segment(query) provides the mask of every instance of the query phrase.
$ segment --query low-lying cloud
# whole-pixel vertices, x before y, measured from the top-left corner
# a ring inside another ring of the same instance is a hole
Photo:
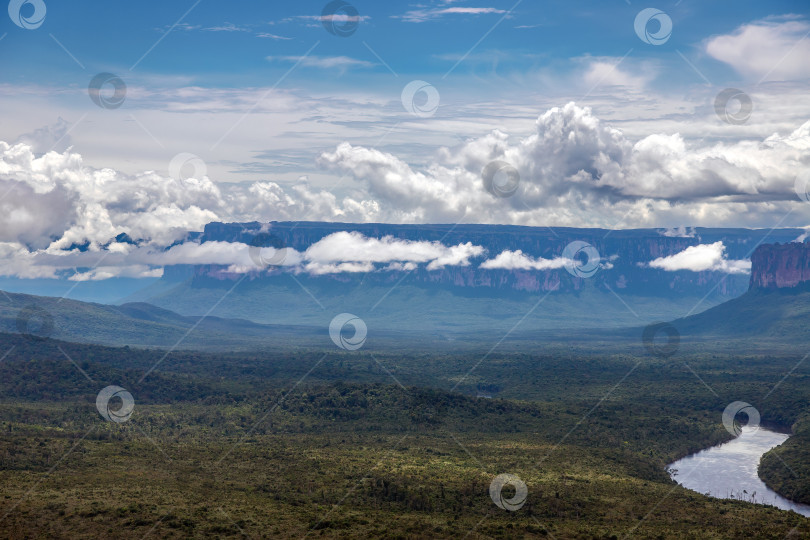
[[[535,258],[523,253],[523,250],[505,250],[495,257],[484,262],[480,266],[480,268],[487,269],[526,270],[545,270],[562,268],[572,261],[561,257],[551,259]]]
[[[270,270],[284,269],[298,273],[302,272],[314,275],[379,271],[412,271],[422,264],[429,270],[437,270],[449,266],[469,266],[472,259],[484,255],[484,248],[468,242],[449,247],[439,242],[401,240],[388,236],[379,239],[367,237],[359,233],[340,231],[332,234],[313,244],[303,252],[290,248],[257,248],[241,242],[210,241],[201,243],[189,241],[163,249],[115,242],[102,251],[52,251],[42,250],[32,253],[20,248],[8,252],[8,261],[0,264],[0,275],[15,275],[21,277],[56,277],[63,271],[81,268],[91,268],[73,274],[70,279],[76,281],[89,281],[120,277],[160,277],[164,266],[179,265],[213,265],[226,267],[230,273],[260,273]]]
[[[650,262],[648,266],[668,271],[677,271],[686,270],[695,272],[714,271],[730,274],[743,274],[751,272],[751,260],[728,260],[725,252],[726,248],[721,240],[711,244],[701,244],[689,247],[674,255],[658,258]]]

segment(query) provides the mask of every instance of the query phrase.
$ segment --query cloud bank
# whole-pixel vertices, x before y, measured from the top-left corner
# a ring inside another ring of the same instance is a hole
[[[723,242],[719,241],[711,244],[702,244],[695,246],[691,246],[680,252],[670,256],[657,258],[649,263],[649,267],[672,271],[686,270],[695,272],[708,271],[716,271],[731,274],[743,274],[751,272],[751,260],[728,260],[725,253],[726,249]]]
[[[271,180],[238,184],[216,183],[204,175],[200,178],[167,177],[150,170],[131,176],[112,169],[91,169],[73,149],[37,153],[32,140],[11,144],[0,142],[0,252],[4,257],[2,274],[30,277],[53,276],[56,268],[96,268],[93,273],[81,272],[89,280],[113,274],[117,266],[130,265],[118,275],[155,275],[157,266],[197,257],[242,269],[251,266],[244,253],[226,246],[180,249],[189,231],[198,231],[211,221],[321,220],[326,221],[415,223],[475,221],[481,223],[577,226],[659,226],[674,223],[718,224],[743,216],[746,224],[764,220],[775,224],[792,209],[794,216],[807,215],[808,207],[794,192],[796,172],[810,168],[810,121],[785,134],[774,134],[764,139],[689,145],[677,134],[654,134],[632,142],[621,130],[603,123],[589,109],[572,103],[548,110],[536,120],[533,134],[516,139],[498,130],[451,148],[439,148],[434,158],[418,168],[387,152],[343,142],[316,159],[322,170],[355,180],[342,194],[311,187],[305,179],[286,187]],[[390,268],[409,268],[422,263],[432,270],[447,265],[465,265],[484,252],[472,243],[455,246],[363,238],[346,232],[304,252],[296,262],[312,273]],[[698,252],[657,260],[663,269],[704,268],[693,260],[707,258],[714,262],[705,267],[732,272],[743,271],[742,263],[724,260],[716,245]],[[520,181],[512,197],[497,197],[485,188],[481,170],[496,159],[512,166]],[[505,252],[484,263],[488,267],[543,269],[564,263],[533,258],[520,252]],[[138,248],[113,240],[123,234],[136,243]],[[674,229],[663,234],[688,235],[689,231]],[[58,133],[37,134],[48,141]]]

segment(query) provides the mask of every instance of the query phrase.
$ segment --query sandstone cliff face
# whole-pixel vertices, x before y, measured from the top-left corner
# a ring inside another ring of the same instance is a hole
[[[224,241],[249,243],[260,230],[267,230],[289,247],[301,251],[328,235],[338,231],[356,231],[371,237],[393,236],[400,239],[438,241],[448,245],[470,242],[485,247],[490,258],[505,250],[520,250],[529,255],[548,259],[559,257],[568,243],[575,240],[585,241],[598,249],[604,266],[589,280],[573,277],[564,269],[543,271],[525,270],[486,270],[478,268],[479,260],[470,266],[448,266],[440,270],[428,271],[422,266],[406,276],[401,272],[374,272],[367,274],[335,274],[314,278],[321,283],[360,283],[392,286],[404,278],[403,284],[431,288],[450,288],[475,294],[520,294],[551,291],[565,291],[576,293],[593,284],[600,289],[652,297],[674,297],[686,295],[702,295],[711,290],[728,297],[739,296],[748,289],[749,280],[747,275],[723,275],[716,272],[671,272],[650,268],[646,263],[656,258],[672,255],[697,244],[723,241],[730,259],[748,258],[751,247],[764,239],[768,231],[740,229],[697,229],[694,237],[665,236],[657,229],[618,230],[479,225],[431,225],[353,224],[318,222],[274,222],[269,224],[249,223],[211,223],[197,236],[200,241]],[[227,269],[220,266],[199,266],[191,268],[166,268],[166,278],[234,280],[242,276],[227,273]],[[796,228],[771,231],[769,239],[787,243],[802,232]],[[290,279],[271,271],[253,276],[248,279]]]
[[[770,289],[795,287],[810,280],[810,244],[798,243],[781,244],[764,244],[758,247],[751,256],[752,270],[750,281],[750,289]]]

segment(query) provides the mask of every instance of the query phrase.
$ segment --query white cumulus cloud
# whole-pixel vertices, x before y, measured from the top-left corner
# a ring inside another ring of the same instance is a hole
[[[649,263],[649,267],[662,269],[666,271],[674,271],[685,270],[697,272],[706,271],[716,271],[731,274],[742,274],[750,272],[751,264],[750,260],[728,260],[725,252],[726,248],[721,240],[711,244],[702,244],[691,246],[680,252],[670,256],[657,258]]]
[[[705,50],[710,56],[727,64],[743,75],[753,79],[782,80],[801,80],[810,77],[810,42],[806,38],[810,28],[810,23],[804,20],[788,20],[784,18],[768,19],[740,26],[733,33],[714,37],[705,42]]]
[[[505,250],[495,257],[484,262],[479,267],[486,269],[527,270],[541,270],[556,269],[564,267],[570,261],[560,257],[552,259],[536,258],[524,254],[522,250]]]

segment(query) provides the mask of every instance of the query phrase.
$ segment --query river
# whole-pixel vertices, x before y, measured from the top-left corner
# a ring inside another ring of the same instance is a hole
[[[810,518],[810,505],[795,503],[768,488],[758,476],[757,471],[761,456],[769,450],[783,443],[790,436],[761,428],[751,428],[743,427],[741,435],[733,440],[701,451],[676,461],[669,466],[672,478],[685,487],[692,490],[712,497],[743,500],[759,504],[769,504],[785,510],[792,510]]]

